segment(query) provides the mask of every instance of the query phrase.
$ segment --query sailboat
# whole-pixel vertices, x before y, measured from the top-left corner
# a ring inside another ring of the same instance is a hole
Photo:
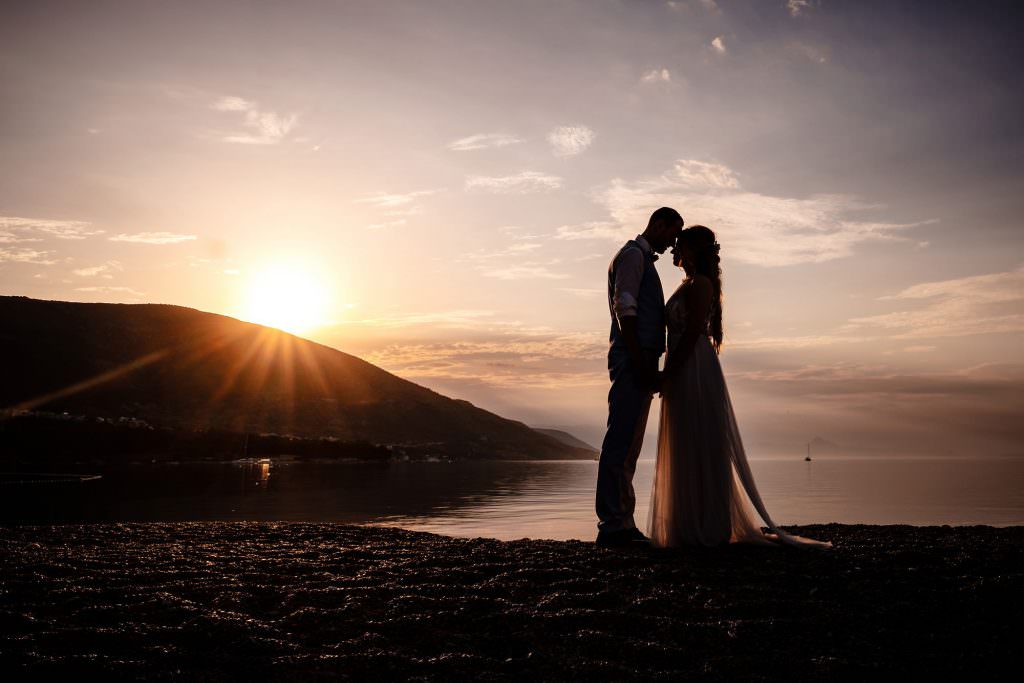
[[[807,445],[807,454],[805,458],[805,461],[809,462],[813,459],[811,459],[810,450],[810,442],[808,442]]]

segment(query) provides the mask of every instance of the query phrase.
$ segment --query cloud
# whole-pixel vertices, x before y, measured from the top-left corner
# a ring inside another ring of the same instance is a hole
[[[539,279],[564,279],[570,277],[567,274],[552,270],[548,267],[560,263],[559,258],[546,261],[528,261],[514,262],[519,258],[530,254],[543,247],[543,243],[535,242],[518,241],[503,249],[493,250],[482,249],[464,254],[456,260],[473,263],[476,270],[484,276],[504,280]]]
[[[358,203],[368,204],[382,212],[383,216],[389,217],[389,220],[378,220],[367,225],[366,229],[377,230],[400,227],[407,224],[407,217],[420,214],[424,208],[417,202],[420,198],[432,195],[442,191],[437,189],[430,189],[401,193],[378,192],[354,201]]]
[[[971,335],[1024,332],[1024,269],[917,284],[891,296],[883,297],[882,301],[920,302],[924,305],[914,309],[851,319],[848,329],[873,328],[890,332],[896,339],[918,339],[967,336]]]
[[[595,288],[574,288],[564,287],[559,289],[560,291],[564,291],[579,297],[582,298],[594,298],[604,296],[608,293],[603,289]]]
[[[537,279],[567,279],[569,275],[561,272],[553,271],[548,268],[549,263],[527,262],[521,264],[517,264],[483,271],[483,275],[497,279],[508,280]]]
[[[419,380],[440,379],[479,383],[496,388],[530,388],[563,389],[567,387],[583,387],[594,388],[606,385],[607,377],[602,368],[607,352],[607,335],[602,333],[553,334],[549,331],[526,335],[513,326],[512,332],[485,336],[476,340],[462,340],[452,343],[414,343],[392,344],[361,353],[361,357],[403,377]]]
[[[348,325],[365,326],[371,328],[396,328],[430,326],[459,329],[479,326],[482,320],[488,320],[496,314],[494,310],[478,309],[454,309],[444,311],[376,317],[349,321]],[[487,325],[493,324],[488,321]]]
[[[58,239],[71,240],[81,240],[94,235],[102,234],[104,230],[92,230],[90,222],[85,221],[65,220],[37,219],[13,216],[0,216],[0,242],[33,241],[39,241],[32,238],[17,237],[16,233],[43,233]]]
[[[712,189],[713,190],[733,190],[739,188],[739,182],[733,171],[723,165],[693,160],[683,160],[677,162],[674,169],[674,173],[677,180],[683,187]]]
[[[806,60],[821,64],[828,62],[828,50],[827,48],[796,41],[788,43],[787,50],[791,53]]]
[[[629,229],[617,223],[605,221],[596,221],[573,225],[564,225],[556,228],[555,239],[562,240],[579,240],[583,239],[590,240],[596,239],[618,241],[630,238]]]
[[[378,230],[403,226],[407,224],[407,219],[399,219],[397,220],[389,221],[378,223],[370,224],[366,226],[366,229],[373,230]]]
[[[855,452],[860,446],[889,454],[911,451],[936,453],[967,448],[970,456],[992,453],[1019,454],[1019,444],[1024,436],[1024,424],[1018,418],[1024,408],[1024,364],[982,366],[944,373],[905,373],[888,368],[847,363],[730,373],[729,381],[737,411],[748,419],[743,420],[745,433],[793,439],[818,433]]]
[[[594,131],[586,126],[578,125],[576,126],[564,126],[553,129],[547,136],[547,140],[551,145],[555,154],[562,157],[578,155],[591,146],[595,137]]]
[[[458,260],[462,261],[479,262],[489,262],[497,260],[503,260],[530,252],[542,247],[543,243],[537,242],[518,241],[513,244],[503,249],[491,250],[485,249],[481,249],[463,254]]]
[[[645,73],[641,78],[641,82],[646,83],[671,82],[671,72],[666,68],[662,68],[660,69],[654,69]]]
[[[100,276],[106,278],[111,278],[113,272],[123,270],[122,264],[114,259],[98,266],[76,269],[72,271],[75,275],[82,277],[91,277]]]
[[[157,245],[174,244],[197,239],[197,235],[181,234],[166,232],[142,232],[144,233],[126,234],[119,234],[108,238],[110,241],[136,243]]]
[[[41,238],[33,237],[27,237],[16,233],[12,231],[0,230],[0,244],[6,244],[30,242],[37,242],[42,241]]]
[[[725,54],[727,51],[722,36],[718,36],[711,41],[711,46],[717,53],[721,54]]]
[[[786,6],[790,15],[794,17],[801,15],[806,10],[810,8],[810,0],[788,0]]]
[[[937,347],[930,345],[912,345],[910,346],[905,346],[902,350],[907,353],[925,353],[930,352],[936,350]]]
[[[734,170],[720,164],[686,159],[676,162],[672,169],[659,176],[629,181],[618,179],[594,191],[594,199],[608,210],[612,220],[558,228],[555,235],[561,239],[604,239],[618,241],[645,225],[652,210],[659,206],[677,206],[688,224],[704,223],[716,231],[723,246],[723,258],[766,266],[781,266],[829,261],[850,256],[858,245],[870,242],[904,240],[900,233],[910,228],[935,222],[927,221],[900,224],[854,218],[856,213],[880,207],[867,205],[848,195],[815,195],[805,198],[778,197],[744,190]]]
[[[700,4],[709,12],[716,15],[720,13],[720,9],[717,4],[716,0],[700,0]]]
[[[783,350],[817,348],[842,344],[863,344],[878,341],[880,337],[874,336],[860,336],[836,334],[830,334],[741,338],[733,338],[728,327],[726,333],[726,344],[730,349],[761,350],[779,349]]]
[[[453,141],[447,146],[449,150],[458,151],[468,151],[501,147],[522,143],[523,140],[514,136],[500,133],[487,133],[483,134],[476,134]]]
[[[52,251],[45,251],[23,248],[8,248],[0,247],[0,263],[8,262],[34,264],[39,265],[54,265],[58,260],[50,258]]]
[[[367,197],[355,200],[358,203],[365,203],[376,207],[383,208],[403,207],[411,204],[416,201],[419,197],[428,196],[436,193],[440,190],[421,190],[402,194],[398,194],[382,192],[375,193]]]
[[[220,111],[232,111],[243,112],[251,110],[255,108],[255,103],[251,102],[239,97],[233,96],[223,96],[212,104],[211,108]]]
[[[233,143],[266,145],[278,143],[288,135],[297,123],[298,118],[295,114],[281,115],[274,112],[260,109],[256,103],[239,97],[227,96],[219,99],[210,105],[212,109],[223,112],[236,112],[244,114],[243,125],[252,130],[252,132],[230,134],[223,137],[224,141]]]
[[[544,173],[532,171],[524,171],[515,175],[498,177],[474,176],[467,177],[465,183],[465,190],[479,190],[499,194],[524,194],[536,192],[543,192],[558,189],[562,186],[562,178]]]

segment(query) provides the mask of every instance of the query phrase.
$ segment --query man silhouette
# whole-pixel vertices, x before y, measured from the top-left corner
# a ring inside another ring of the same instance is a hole
[[[663,206],[653,213],[644,232],[626,243],[613,258],[608,269],[608,302],[611,320],[608,366],[612,384],[608,397],[609,411],[606,434],[601,449],[596,495],[596,511],[599,518],[597,544],[603,546],[643,545],[649,541],[637,528],[634,520],[635,496],[632,481],[641,449],[650,406],[656,387],[659,359],[665,350],[664,294],[654,262],[675,240],[682,231],[684,219],[673,209]]]

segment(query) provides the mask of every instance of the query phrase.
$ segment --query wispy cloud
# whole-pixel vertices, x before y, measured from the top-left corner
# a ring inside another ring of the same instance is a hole
[[[198,239],[196,235],[172,233],[170,232],[141,232],[143,233],[126,234],[122,233],[108,238],[110,241],[158,245],[175,244]]]
[[[790,15],[794,17],[798,16],[805,12],[810,6],[810,0],[787,0],[786,6]]]
[[[552,262],[525,262],[481,271],[487,277],[505,280],[542,279],[566,279],[570,276],[563,272],[556,271],[549,268]]]
[[[401,227],[407,224],[407,219],[398,219],[396,220],[388,221],[366,225],[366,229],[373,230],[382,230],[384,229]]]
[[[935,453],[966,448],[971,456],[989,453],[1019,454],[1019,445],[1024,437],[1024,425],[1019,418],[1024,406],[1024,366],[1015,363],[976,367],[942,373],[910,374],[890,367],[842,364],[730,373],[730,389],[738,404],[749,404],[747,430],[793,439],[795,433],[820,433],[852,450],[865,447],[891,453],[926,450]]]
[[[283,115],[259,108],[257,103],[234,96],[228,96],[220,98],[210,105],[212,109],[223,112],[235,112],[243,114],[243,125],[253,132],[229,134],[223,137],[224,141],[233,143],[266,145],[279,143],[292,131],[299,120],[296,114]]]
[[[81,240],[94,235],[101,234],[105,231],[91,229],[91,223],[86,221],[66,220],[39,219],[11,216],[0,216],[0,242],[29,241],[37,241],[31,238],[24,238],[24,233],[42,233],[58,239],[71,240]]]
[[[617,179],[594,192],[595,200],[608,209],[612,221],[560,227],[556,233],[560,239],[606,239],[618,241],[646,223],[651,209],[664,205],[677,207],[688,224],[703,223],[716,230],[723,245],[723,257],[766,266],[779,266],[828,261],[850,256],[858,245],[869,242],[902,240],[901,231],[935,221],[923,221],[903,224],[853,218],[857,213],[881,207],[867,205],[849,195],[816,195],[806,198],[781,197],[744,190],[735,171],[723,165],[697,160],[678,160],[672,169],[660,176],[630,181]]]
[[[558,289],[582,298],[594,298],[604,296],[606,295],[605,290],[597,288],[575,288],[563,287]]]
[[[823,64],[828,61],[828,48],[798,41],[793,41],[787,44],[787,50],[792,54],[796,56],[816,63]]]
[[[555,128],[548,134],[547,139],[556,155],[564,157],[578,155],[591,146],[595,138],[595,132],[588,127],[583,125],[563,126]]]
[[[745,338],[734,338],[727,329],[727,344],[730,349],[757,350],[769,350],[773,349],[790,350],[816,348],[847,344],[863,344],[878,341],[880,337],[874,336],[857,336],[850,334],[829,334],[782,336],[765,336]]]
[[[719,54],[724,54],[728,51],[724,43],[722,36],[718,36],[711,41],[711,46],[713,50]]]
[[[402,376],[414,379],[447,379],[480,383],[498,388],[545,388],[590,387],[603,386],[607,380],[600,367],[607,353],[607,336],[600,333],[553,334],[549,331],[525,335],[513,325],[509,332],[476,340],[449,343],[393,344],[362,354],[368,360]]]
[[[888,331],[897,339],[917,339],[965,336],[969,335],[1024,332],[1024,269],[917,284],[882,300],[911,303],[920,301],[923,306],[914,309],[851,319],[849,329],[876,329]]]
[[[97,276],[109,279],[113,277],[111,273],[123,270],[121,263],[115,260],[111,260],[97,266],[75,269],[72,272],[76,275],[82,277],[95,277]]]
[[[569,275],[550,268],[562,262],[557,258],[544,261],[531,260],[516,261],[521,258],[532,254],[543,247],[543,243],[535,242],[518,241],[503,249],[482,249],[464,254],[457,259],[473,263],[476,270],[486,277],[504,280],[539,279],[567,279]]]
[[[354,201],[358,203],[365,203],[380,208],[387,208],[404,207],[414,203],[418,198],[428,196],[439,192],[439,190],[432,189],[430,190],[422,190],[405,193],[395,193],[379,192]]]
[[[499,133],[485,133],[481,134],[476,134],[453,141],[448,145],[448,149],[455,151],[470,151],[483,149],[503,147],[516,144],[522,143],[523,140],[511,135]]]
[[[31,237],[11,231],[4,230],[0,230],[0,244],[7,244],[31,242],[38,242],[43,240],[38,237]]]
[[[668,68],[662,68],[660,69],[653,69],[645,73],[641,78],[641,82],[646,83],[671,82],[671,74]]]
[[[490,262],[503,260],[530,252],[542,247],[543,243],[537,242],[518,241],[513,244],[503,249],[480,249],[466,253],[460,256],[458,260],[474,262]]]
[[[492,320],[496,314],[494,310],[480,309],[452,309],[442,311],[394,315],[352,320],[347,322],[348,325],[364,326],[372,328],[393,328],[431,326],[446,328],[455,328],[478,327],[483,320],[488,326],[493,324]]]
[[[595,239],[617,241],[630,238],[629,228],[613,222],[605,221],[596,221],[573,225],[564,225],[556,228],[555,239],[562,240],[591,240]]]
[[[717,4],[716,0],[700,0],[700,4],[708,11],[715,15],[720,14],[720,9]]]
[[[500,194],[523,194],[548,191],[558,189],[562,186],[562,178],[536,171],[524,171],[515,175],[494,177],[482,176],[468,176],[465,182],[465,190],[478,190]]]
[[[402,193],[378,192],[356,200],[355,202],[369,205],[380,211],[385,220],[378,220],[365,226],[367,230],[380,230],[401,227],[408,223],[408,217],[422,213],[423,207],[419,199],[439,193],[440,189],[429,189]]]
[[[52,258],[53,251],[45,251],[23,248],[12,248],[0,247],[0,263],[8,262],[34,264],[39,265],[52,265],[58,262]]]

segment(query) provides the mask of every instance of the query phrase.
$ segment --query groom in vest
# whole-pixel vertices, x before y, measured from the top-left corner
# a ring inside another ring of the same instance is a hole
[[[626,243],[617,253],[609,265],[607,286],[611,326],[608,365],[612,384],[608,396],[609,414],[600,456],[596,496],[596,511],[599,519],[597,545],[606,546],[645,545],[649,540],[637,528],[633,517],[635,497],[632,481],[641,448],[653,394],[656,390],[659,359],[665,350],[665,304],[661,281],[653,263],[675,240],[682,230],[683,220],[677,211],[664,206],[653,213],[644,232]]]

